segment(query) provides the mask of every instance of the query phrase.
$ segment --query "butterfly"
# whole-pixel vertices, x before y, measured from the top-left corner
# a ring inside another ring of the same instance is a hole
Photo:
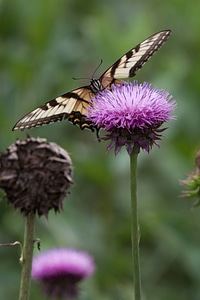
[[[170,30],[163,30],[152,35],[142,42],[130,50],[120,58],[97,79],[92,78],[89,85],[80,87],[70,91],[49,101],[22,117],[14,126],[12,130],[18,129],[22,130],[55,122],[67,119],[75,125],[79,125],[81,129],[87,128],[93,131],[98,131],[98,129],[91,121],[87,120],[86,112],[91,103],[91,98],[95,96],[98,93],[106,89],[112,90],[112,85],[115,84],[120,85],[124,82],[118,79],[123,78],[129,78],[134,76],[137,70],[139,70],[143,65],[162,45],[168,38],[171,32]]]

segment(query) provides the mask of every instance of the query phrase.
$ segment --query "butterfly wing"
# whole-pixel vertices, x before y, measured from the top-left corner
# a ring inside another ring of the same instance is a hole
[[[92,130],[97,129],[92,123],[86,120],[86,111],[89,105],[90,105],[91,97],[105,88],[110,88],[113,83],[120,85],[123,82],[117,79],[122,78],[134,77],[136,71],[140,69],[143,65],[162,45],[166,41],[170,34],[170,30],[164,30],[166,31],[161,31],[151,36],[130,50],[115,62],[111,67],[106,70],[98,80],[91,79],[91,84],[66,93],[42,105],[26,115],[17,122],[12,130],[30,128],[47,124],[54,122],[60,121],[66,118],[74,124],[78,124],[81,129],[88,128]]]
[[[94,131],[94,128],[91,123],[85,120],[85,114],[90,102],[90,100],[93,95],[93,93],[90,86],[84,86],[66,93],[50,101],[39,107],[27,114],[22,118],[14,125],[13,130],[20,129],[22,130],[26,128],[30,128],[43,125],[48,124],[66,119],[70,120],[74,124],[78,124],[81,129],[88,128]]]
[[[139,70],[149,59],[162,45],[166,41],[170,35],[171,31],[169,30],[165,30],[154,34],[149,37],[130,50],[120,58],[110,67],[104,72],[100,78],[101,83],[103,87],[108,87],[114,83],[120,84],[120,81],[115,79],[124,78],[129,78],[134,76],[137,70]]]

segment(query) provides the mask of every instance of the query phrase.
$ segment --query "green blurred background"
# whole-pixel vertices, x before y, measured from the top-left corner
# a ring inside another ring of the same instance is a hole
[[[143,153],[139,154],[138,175],[138,194],[141,237],[141,267],[143,291],[143,299],[166,300],[200,300],[200,209],[191,210],[192,200],[179,198],[182,188],[178,180],[184,179],[194,166],[194,155],[200,145],[199,132],[200,96],[200,1],[195,0],[191,3],[187,1],[129,0],[92,0],[87,1],[67,0],[32,1],[20,0],[0,0],[0,151],[4,151],[17,138],[24,139],[27,133],[35,137],[44,137],[51,141],[55,142],[70,152],[74,166],[74,184],[70,196],[64,201],[64,210],[58,214],[50,213],[48,221],[43,217],[37,220],[36,237],[40,237],[42,251],[56,246],[63,247],[73,247],[86,250],[93,256],[97,265],[97,270],[94,276],[82,284],[80,299],[97,300],[120,299],[133,299],[133,292],[131,262],[129,172],[129,158],[124,149],[116,158],[112,152],[106,153],[106,142],[98,143],[93,133],[81,130],[67,121],[30,130],[26,132],[11,132],[12,126],[26,113],[49,100],[76,87],[87,84],[87,81],[71,79],[73,77],[91,77],[102,58],[103,64],[98,72],[101,73],[125,52],[155,32],[165,29],[172,29],[172,34],[169,40],[143,68],[136,77],[140,82],[147,81],[172,93],[178,104],[176,111],[177,120],[169,123],[169,129],[165,132],[159,148],[154,147],[150,154]],[[18,299],[20,276],[20,267],[18,261],[20,253],[17,247],[0,247],[0,299]],[[4,199],[0,205],[0,244],[17,240],[22,241],[24,221],[21,215],[13,210]],[[45,299],[37,285],[32,283],[31,299]]]

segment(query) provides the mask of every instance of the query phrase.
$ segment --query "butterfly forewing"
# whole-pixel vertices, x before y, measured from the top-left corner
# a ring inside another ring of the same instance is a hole
[[[90,85],[78,88],[60,96],[44,104],[26,115],[17,122],[12,130],[30,128],[60,121],[66,118],[74,124],[79,125],[81,129],[88,128],[92,130],[97,129],[91,122],[86,119],[86,113],[91,101],[91,97],[106,88],[111,89],[112,84],[117,84],[119,85],[123,82],[117,79],[122,78],[134,77],[136,71],[140,69],[147,60],[157,51],[170,35],[170,30],[164,30],[151,36],[130,50],[115,62],[111,67],[106,70],[98,80],[92,79]]]
[[[125,78],[133,77],[134,76],[136,71],[140,69],[148,60],[162,45],[168,38],[171,32],[170,30],[165,30],[167,31],[162,31],[155,34],[151,36],[130,50],[124,55],[120,58],[109,68],[105,71],[101,77]]]

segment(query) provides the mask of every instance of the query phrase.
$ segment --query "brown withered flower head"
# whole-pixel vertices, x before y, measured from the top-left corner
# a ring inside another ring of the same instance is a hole
[[[46,218],[50,209],[54,209],[56,212],[61,210],[65,196],[69,193],[72,182],[72,162],[70,157],[66,151],[54,143],[47,143],[46,139],[27,137],[25,141],[18,140],[8,148],[5,153],[0,154],[0,187],[5,193],[9,202],[14,205],[15,208],[20,210],[25,216],[32,212],[36,213],[40,216],[45,214]]]

